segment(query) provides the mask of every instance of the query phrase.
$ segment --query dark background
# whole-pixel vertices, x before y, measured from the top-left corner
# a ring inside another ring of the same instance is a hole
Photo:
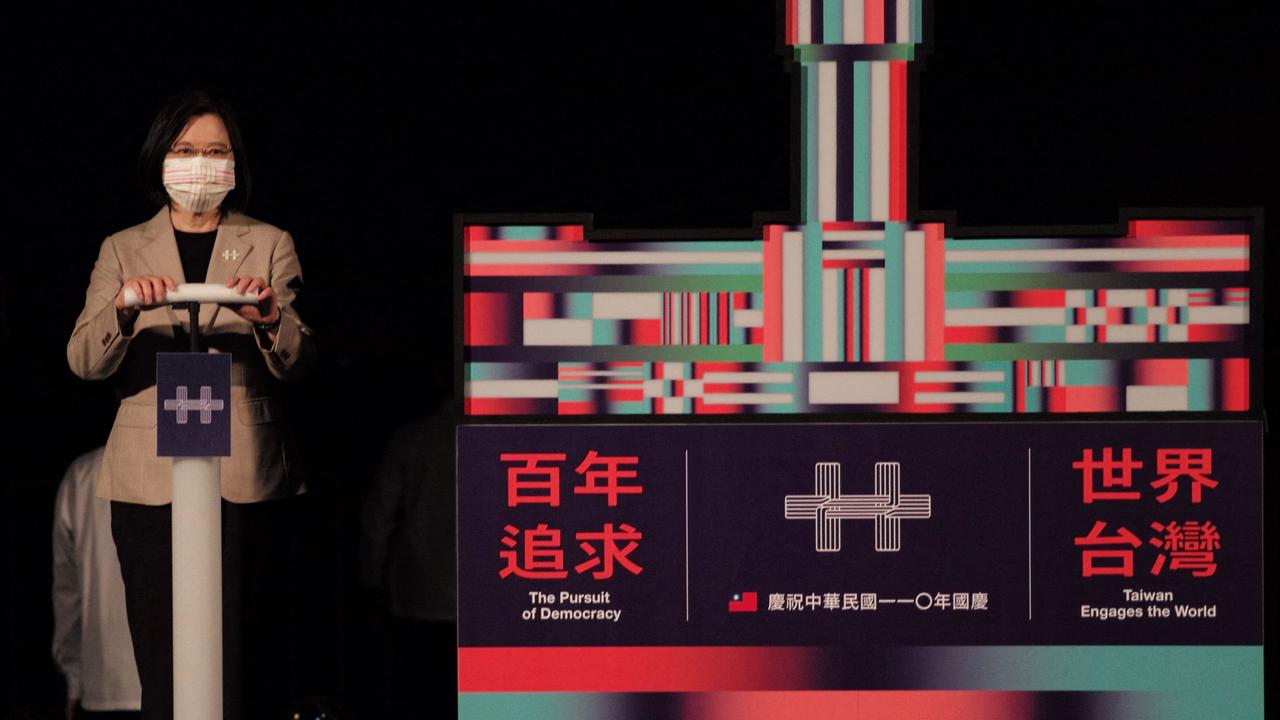
[[[5,229],[0,260],[0,338],[5,366],[4,569],[6,658],[0,712],[57,701],[62,687],[49,656],[49,531],[55,486],[71,458],[105,441],[115,404],[107,385],[78,381],[66,368],[64,348],[102,238],[152,216],[135,180],[135,159],[146,129],[163,99],[187,87],[211,87],[228,95],[240,112],[255,182],[249,213],[293,232],[308,281],[301,311],[321,342],[323,362],[310,379],[292,389],[294,416],[312,467],[325,469],[313,482],[309,601],[306,688],[376,717],[376,683],[386,656],[374,606],[364,601],[354,579],[358,509],[389,432],[452,392],[454,213],[594,213],[595,228],[751,227],[755,211],[788,211],[793,195],[791,75],[784,71],[778,3],[753,2],[420,4],[398,11],[363,3],[337,8],[279,9],[177,4],[147,12],[92,5],[73,10],[46,6],[8,18],[3,52]],[[1267,113],[1273,25],[1260,4],[1092,3],[935,3],[926,27],[932,49],[912,91],[917,133],[911,207],[952,211],[966,225],[1113,224],[1121,207],[1262,207],[1270,201],[1272,114]]]

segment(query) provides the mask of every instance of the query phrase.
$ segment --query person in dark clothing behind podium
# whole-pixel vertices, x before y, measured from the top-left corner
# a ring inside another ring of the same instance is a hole
[[[389,621],[392,663],[385,674],[384,698],[389,717],[409,717],[425,701],[446,717],[456,716],[457,688],[456,665],[456,544],[454,454],[454,437],[460,408],[448,400],[427,417],[420,418],[398,429],[389,441],[378,472],[366,498],[361,515],[360,571],[362,585],[373,593]]]
[[[303,276],[290,234],[243,214],[250,183],[245,150],[234,114],[225,101],[202,91],[176,95],[160,110],[148,133],[140,157],[144,188],[161,208],[149,221],[106,237],[92,272],[83,310],[76,321],[67,349],[69,366],[81,379],[113,381],[120,402],[96,483],[96,495],[111,499],[112,529],[125,585],[126,607],[142,688],[142,713],[147,720],[172,718],[171,460],[156,456],[156,353],[187,350],[184,318],[170,307],[155,306],[180,282],[210,282],[257,293],[257,303],[235,306],[202,305],[198,322],[204,351],[232,354],[231,456],[221,460],[223,568],[224,716],[240,718],[283,717],[291,688],[288,672],[289,574],[298,496],[305,488],[301,459],[285,428],[278,395],[278,382],[296,378],[315,360],[314,340],[294,309]],[[143,298],[142,309],[124,307],[126,288]]]

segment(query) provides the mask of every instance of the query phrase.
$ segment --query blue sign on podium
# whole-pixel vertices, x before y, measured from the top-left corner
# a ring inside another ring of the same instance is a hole
[[[231,355],[223,353],[158,353],[157,358],[157,454],[162,457],[225,457],[230,455],[231,378]]]

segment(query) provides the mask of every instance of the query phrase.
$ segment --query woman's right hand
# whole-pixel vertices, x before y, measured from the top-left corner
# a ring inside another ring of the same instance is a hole
[[[123,284],[115,299],[115,306],[118,312],[131,315],[136,314],[140,307],[126,308],[124,303],[125,291],[131,289],[143,302],[144,306],[154,305],[163,301],[166,290],[176,290],[176,283],[171,277],[167,276],[137,276],[126,279]]]

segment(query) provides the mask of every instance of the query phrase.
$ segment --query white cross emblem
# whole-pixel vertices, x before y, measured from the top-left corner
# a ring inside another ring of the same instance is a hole
[[[815,464],[815,495],[788,495],[785,499],[785,518],[813,520],[815,524],[815,549],[819,552],[838,552],[841,548],[842,520],[847,519],[873,519],[875,526],[875,551],[880,552],[897,552],[901,545],[901,519],[928,519],[931,515],[931,495],[904,495],[900,494],[900,464],[896,462],[876,462],[875,467],[875,495],[840,495],[841,467],[839,463],[827,462]]]
[[[164,404],[165,411],[176,411],[176,424],[187,424],[189,412],[200,411],[200,424],[212,424],[212,411],[222,411],[224,407],[224,401],[220,399],[212,399],[212,390],[210,386],[201,386],[199,400],[189,399],[187,386],[181,385],[176,388],[177,399],[165,399]]]
[[[222,254],[223,259],[229,261],[233,261],[239,259],[239,253],[234,249],[228,249],[230,250],[225,250]]]

